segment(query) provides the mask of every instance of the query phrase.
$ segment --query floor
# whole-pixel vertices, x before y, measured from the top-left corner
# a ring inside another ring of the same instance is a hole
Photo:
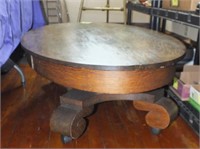
[[[135,110],[131,101],[119,101],[107,102],[96,105],[96,109],[94,114],[88,117],[88,127],[84,134],[78,139],[66,144],[61,143],[60,134],[50,131],[49,120],[52,112],[59,104],[59,96],[66,92],[66,88],[53,83],[34,72],[26,63],[20,64],[26,78],[26,85],[23,89],[20,82],[20,78],[16,71],[13,69],[6,74],[1,76],[1,147],[4,148],[199,148],[199,138],[180,116],[166,129],[161,131],[160,135],[153,135],[150,128],[145,124],[145,112]]]

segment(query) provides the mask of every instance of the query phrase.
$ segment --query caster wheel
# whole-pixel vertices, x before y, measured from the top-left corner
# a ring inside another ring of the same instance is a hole
[[[161,129],[157,128],[152,128],[151,130],[152,134],[157,135],[160,133]]]
[[[63,144],[64,144],[68,143],[72,141],[72,138],[64,135],[61,135],[61,140]]]

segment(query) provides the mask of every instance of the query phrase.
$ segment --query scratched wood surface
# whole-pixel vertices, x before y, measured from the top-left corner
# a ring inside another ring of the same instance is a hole
[[[46,59],[55,61],[66,65],[75,66],[88,67],[96,69],[120,69],[156,67],[162,67],[168,65],[172,65],[181,58],[182,58],[185,52],[185,46],[178,40],[170,36],[159,33],[158,32],[143,28],[134,26],[128,26],[117,24],[107,24],[101,23],[97,24],[93,23],[89,24],[76,24],[66,23],[68,24],[51,25],[40,28],[36,30],[33,30],[25,34],[25,35],[22,39],[22,45],[26,50],[28,52],[36,56],[39,56]]]
[[[27,65],[20,65],[25,74],[27,81],[26,87],[22,88],[20,85],[20,78],[16,71],[13,69],[7,74],[1,77],[1,148],[81,148],[199,148],[199,138],[180,116],[169,128],[162,131],[162,133],[156,136],[151,134],[149,128],[145,122],[145,118],[146,112],[138,111],[133,107],[131,101],[124,101],[106,102],[98,105],[95,113],[89,117],[89,123],[88,128],[82,137],[67,144],[62,144],[59,133],[51,132],[49,126],[49,120],[53,111],[59,104],[59,96],[66,92],[66,88],[51,82],[37,74]]]

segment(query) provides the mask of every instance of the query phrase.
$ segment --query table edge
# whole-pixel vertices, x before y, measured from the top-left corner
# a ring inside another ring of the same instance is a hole
[[[96,65],[82,64],[69,62],[63,61],[58,60],[42,56],[30,51],[21,45],[25,52],[31,56],[35,57],[48,61],[58,64],[64,65],[67,66],[75,67],[84,68],[95,70],[116,71],[131,70],[143,70],[147,69],[164,68],[173,66],[184,57],[186,53],[185,53],[181,56],[173,60],[160,63],[152,64],[140,65],[122,66],[114,66]]]

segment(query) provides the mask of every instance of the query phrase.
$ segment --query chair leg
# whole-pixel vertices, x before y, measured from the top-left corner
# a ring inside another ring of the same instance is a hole
[[[25,87],[25,81],[26,83],[25,78],[25,77],[23,72],[20,67],[16,64],[14,64],[14,67],[20,75],[21,77],[21,82],[23,87]]]
[[[25,87],[25,77],[22,70],[21,69],[18,65],[13,62],[14,61],[9,58],[6,62],[1,68],[3,71],[4,69],[6,73],[7,72],[13,68],[14,67],[20,75],[21,77],[22,86]]]

